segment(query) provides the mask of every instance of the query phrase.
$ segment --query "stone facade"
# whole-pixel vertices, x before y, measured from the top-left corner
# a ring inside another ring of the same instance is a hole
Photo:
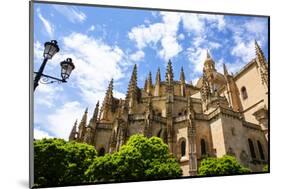
[[[183,68],[181,71],[179,80],[175,80],[171,61],[168,62],[164,81],[161,80],[160,69],[156,74],[155,82],[153,85],[151,72],[147,77],[144,88],[138,88],[137,83],[137,66],[134,66],[127,93],[126,99],[118,99],[113,96],[113,80],[111,80],[100,109],[98,101],[92,118],[87,123],[87,108],[77,128],[77,120],[70,134],[69,139],[94,145],[100,155],[117,151],[128,139],[131,135],[142,134],[148,137],[155,136],[162,138],[179,162],[185,176],[190,175],[196,175],[200,161],[206,156],[220,157],[226,154],[234,155],[240,163],[248,167],[253,171],[262,171],[262,166],[268,162],[268,65],[260,47],[256,44],[256,58],[250,62],[235,75],[229,74],[224,64],[224,73],[217,72],[214,61],[208,52],[204,65],[202,77],[198,81],[196,85],[186,83]]]

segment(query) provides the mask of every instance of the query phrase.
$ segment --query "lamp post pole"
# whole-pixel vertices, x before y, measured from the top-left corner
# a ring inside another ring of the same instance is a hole
[[[55,82],[60,82],[65,83],[66,81],[69,77],[72,71],[75,67],[73,63],[71,58],[68,58],[60,63],[61,67],[61,78],[62,79],[58,78],[44,74],[43,73],[45,67],[49,58],[50,60],[58,51],[59,53],[59,48],[56,40],[52,40],[51,42],[46,42],[44,45],[45,47],[43,55],[44,59],[38,71],[33,73],[36,74],[34,81],[34,92],[35,90],[39,84],[41,77],[48,80],[52,80],[43,84],[47,84]]]
[[[44,58],[43,62],[40,67],[39,70],[36,75],[34,81],[34,92],[36,88],[39,84],[40,83],[38,83],[42,75],[46,64],[48,60],[48,58]]]

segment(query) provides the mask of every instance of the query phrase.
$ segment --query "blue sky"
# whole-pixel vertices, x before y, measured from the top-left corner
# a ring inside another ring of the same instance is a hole
[[[202,73],[203,62],[206,56],[206,48],[210,51],[211,55],[216,63],[217,70],[222,72],[222,63],[226,64],[230,72],[236,72],[255,57],[254,40],[256,39],[268,58],[268,20],[264,17],[259,17],[224,15],[185,13],[127,9],[45,4],[35,3],[34,10],[34,70],[37,71],[43,59],[42,55],[44,42],[56,39],[61,50],[47,64],[44,73],[54,76],[60,77],[60,62],[68,57],[72,58],[76,67],[66,84],[39,85],[34,94],[34,132],[36,138],[53,137],[67,138],[76,119],[80,120],[85,108],[89,106],[89,118],[92,114],[97,100],[102,101],[110,79],[114,77],[114,96],[121,98],[125,96],[133,65],[138,64],[138,86],[143,87],[145,78],[151,70],[154,83],[157,67],[161,69],[161,78],[164,79],[167,60],[172,59],[175,79],[179,78],[180,69],[182,65],[186,76],[186,81],[195,83]]]

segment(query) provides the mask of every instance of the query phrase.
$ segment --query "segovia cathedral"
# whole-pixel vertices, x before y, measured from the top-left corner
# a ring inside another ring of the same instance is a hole
[[[168,146],[170,151],[177,158],[185,176],[197,176],[198,165],[205,156],[220,157],[226,154],[233,155],[243,165],[249,168],[254,172],[262,171],[263,166],[268,163],[268,76],[268,63],[259,45],[255,42],[256,57],[248,63],[234,75],[229,73],[225,63],[223,67],[223,73],[219,73],[216,69],[214,61],[208,52],[204,63],[203,72],[196,85],[186,83],[183,67],[181,71],[179,80],[175,80],[171,60],[167,65],[165,79],[161,80],[160,69],[156,73],[155,83],[152,82],[152,76],[150,72],[142,89],[137,86],[137,66],[134,66],[125,99],[115,98],[113,94],[113,79],[109,84],[100,110],[97,102],[92,118],[87,123],[87,108],[77,129],[77,120],[75,123],[69,137],[70,141],[84,142],[93,145],[100,155],[117,151],[128,139],[131,135],[142,134],[147,137],[156,136],[161,138]]]

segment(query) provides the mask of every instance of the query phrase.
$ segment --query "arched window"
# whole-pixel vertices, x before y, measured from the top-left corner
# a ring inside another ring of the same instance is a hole
[[[241,89],[241,93],[243,100],[247,99],[248,97],[247,91],[245,87],[243,86]]]
[[[100,148],[98,155],[99,156],[104,156],[105,152],[105,150],[102,146],[102,148]]]
[[[187,115],[187,110],[184,110],[184,115]]]
[[[183,141],[181,143],[181,155],[182,157],[186,155],[186,143],[187,142]]]
[[[261,141],[257,141],[259,153],[260,154],[260,158],[263,160],[265,160],[265,159],[262,146],[260,142]]]
[[[248,139],[249,146],[251,155],[252,158],[256,158],[256,156],[253,143],[251,139]]]
[[[205,156],[207,151],[206,148],[206,143],[204,139],[201,139],[201,143],[200,141],[201,145],[201,153],[202,157],[204,154]]]

